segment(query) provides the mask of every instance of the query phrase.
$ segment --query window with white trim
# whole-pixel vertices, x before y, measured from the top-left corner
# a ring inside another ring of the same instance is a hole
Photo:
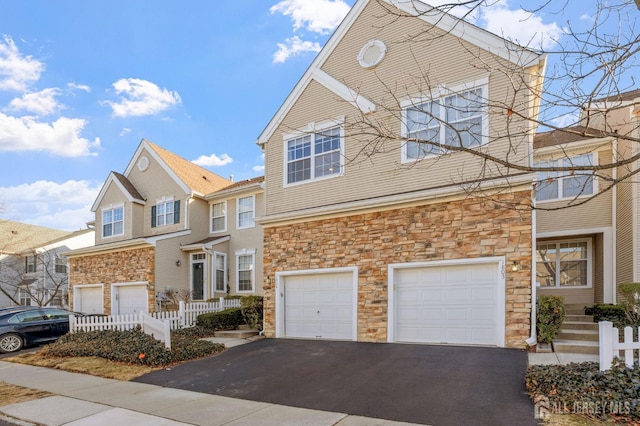
[[[255,219],[255,196],[252,195],[247,197],[237,198],[237,228],[247,228],[255,226],[254,217]]]
[[[342,128],[338,126],[314,132],[286,141],[286,183],[289,184],[338,175],[341,173],[343,165],[343,133]]]
[[[67,271],[67,265],[66,258],[56,255],[55,258],[55,272],[58,273],[66,273]]]
[[[214,291],[219,292],[226,292],[226,279],[227,271],[226,254],[216,252],[214,258],[215,268],[215,272],[213,277],[214,281]]]
[[[254,292],[254,287],[255,273],[254,269],[255,251],[244,251],[240,254],[236,253],[237,277],[237,293],[248,292]]]
[[[565,288],[591,286],[591,276],[590,272],[591,264],[591,253],[590,240],[578,240],[543,242],[538,242],[536,250],[536,279],[540,286],[546,288],[560,287]]]
[[[542,201],[564,199],[593,195],[595,192],[595,182],[592,172],[588,171],[580,171],[562,172],[549,171],[538,173],[536,185],[536,201]],[[566,158],[536,162],[533,167],[544,167],[548,168],[561,167],[569,167],[592,166],[594,161],[593,154],[584,154]]]
[[[26,290],[21,288],[20,290],[19,288],[19,304],[22,306],[31,306],[31,303],[32,299],[29,291]]]
[[[34,255],[28,255],[26,256],[25,257],[25,273],[32,273],[36,272],[36,256]]]
[[[156,205],[151,208],[151,226],[152,228],[180,223],[180,200],[174,201],[174,197],[164,197],[156,201]]]
[[[444,154],[451,151],[446,147],[453,146],[468,148],[479,146],[485,143],[488,118],[486,101],[487,97],[487,85],[482,85],[469,90],[465,90],[439,97],[433,97],[425,101],[413,101],[409,104],[404,105],[403,116],[403,137],[409,140],[402,146],[402,161],[406,162],[419,160],[426,157]]]
[[[109,237],[116,236],[124,234],[124,206],[119,206],[121,207],[110,208],[102,211],[102,237]]]
[[[217,203],[211,204],[211,208],[210,212],[211,216],[211,232],[222,232],[226,231],[226,201]]]

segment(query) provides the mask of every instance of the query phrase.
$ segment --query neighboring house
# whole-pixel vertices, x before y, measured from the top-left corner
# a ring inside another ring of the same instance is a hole
[[[541,81],[545,58],[444,13],[422,13],[412,8],[421,2],[358,0],[257,139],[265,154],[266,214],[258,220],[264,227],[265,332],[267,336],[393,342],[473,344],[522,348],[535,341],[532,319],[534,283],[532,272],[534,225],[530,208],[533,175],[509,173],[499,169],[483,170],[482,188],[490,197],[472,194],[460,184],[476,182],[482,165],[473,154],[440,152],[415,142],[401,143],[393,134],[419,139],[429,134],[450,135],[444,123],[465,108],[476,113],[455,117],[464,147],[499,153],[518,147],[520,161],[526,164],[531,153],[535,128],[517,116],[533,117],[537,113],[534,89]],[[519,108],[509,120],[481,100],[488,98]],[[390,138],[369,137],[365,121],[389,130]],[[501,138],[509,125],[524,129],[518,137]],[[427,109],[440,118],[420,127]],[[510,68],[510,76],[489,70]]]
[[[589,172],[565,173],[540,173],[536,185],[536,280],[539,285],[537,294],[563,295],[566,304],[591,305],[595,303],[615,303],[617,299],[617,284],[640,281],[640,241],[638,237],[640,228],[639,204],[640,200],[640,187],[632,176],[613,186],[611,179],[619,179],[639,169],[640,164],[637,160],[626,166],[600,172],[602,177],[594,177]],[[589,109],[585,108],[582,113],[581,126],[536,134],[534,162],[544,165],[606,165],[638,154],[636,143],[630,142],[626,137],[639,138],[640,89],[611,98],[599,100]]]
[[[96,243],[94,247],[70,252],[70,287],[72,308],[77,311],[91,313],[121,314],[156,311],[162,308],[161,303],[170,299],[170,294],[185,300],[203,300],[227,294],[247,294],[261,291],[261,284],[256,285],[256,276],[251,274],[251,283],[243,281],[240,286],[232,284],[230,271],[237,271],[236,261],[243,261],[241,267],[255,271],[255,264],[248,264],[248,256],[243,257],[242,253],[254,255],[253,262],[258,261],[255,239],[261,240],[261,228],[245,226],[249,233],[234,229],[222,234],[212,231],[212,208],[209,201],[216,191],[238,185],[213,173],[146,140],[142,140],[123,174],[111,172],[92,208],[95,213]],[[248,212],[241,217],[248,223],[256,212]],[[255,187],[248,194],[257,199]],[[228,224],[235,227],[235,220],[228,220]],[[248,238],[246,244],[236,238]],[[237,193],[230,192],[229,201]]]
[[[30,305],[68,307],[68,273],[67,258],[61,254],[69,250],[91,246],[94,242],[94,229],[88,229],[71,232],[0,219],[0,291],[0,307],[19,305]]]

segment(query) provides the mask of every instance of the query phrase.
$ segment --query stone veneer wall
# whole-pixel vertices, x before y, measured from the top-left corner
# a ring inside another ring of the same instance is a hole
[[[155,249],[151,247],[128,250],[70,258],[69,287],[70,309],[73,310],[73,294],[75,285],[90,284],[104,284],[104,313],[111,314],[111,283],[123,283],[139,281],[145,281],[149,283],[148,292],[150,312],[153,312],[155,304]]]
[[[265,228],[264,277],[265,332],[268,337],[275,337],[275,273],[281,271],[358,266],[358,341],[386,342],[387,338],[387,265],[397,263],[497,256],[506,256],[505,341],[507,347],[526,347],[525,340],[530,336],[531,294],[532,226],[529,191],[494,196],[490,199],[471,197],[463,200],[327,219]],[[509,267],[515,260],[522,265],[518,272],[512,272]]]

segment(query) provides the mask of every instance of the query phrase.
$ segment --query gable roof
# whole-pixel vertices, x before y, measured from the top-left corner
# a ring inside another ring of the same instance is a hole
[[[243,190],[251,188],[260,188],[265,179],[264,175],[257,177],[251,178],[241,181],[237,182],[231,185],[213,193],[207,194],[206,199],[209,200],[213,199],[217,197],[243,191]]]
[[[72,232],[43,227],[24,223],[7,220],[0,220],[0,253],[9,254],[15,254],[23,252],[27,250],[38,248],[46,245],[50,242],[59,240],[72,235]]]
[[[629,91],[620,93],[610,96],[604,98],[598,99],[594,101],[595,103],[606,102],[624,102],[633,101],[640,98],[640,89],[637,89]]]
[[[529,67],[540,63],[544,56],[524,47],[520,46],[468,22],[455,17],[437,8],[432,7],[420,0],[380,0],[401,11],[455,36],[465,41],[513,63],[522,66]],[[271,137],[286,115],[311,81],[316,81],[365,113],[375,111],[375,104],[361,96],[320,69],[371,0],[358,0],[334,32],[257,139],[257,144],[262,147]]]
[[[146,145],[149,149],[155,152],[158,156],[175,174],[191,191],[201,196],[208,193],[216,191],[232,184],[233,182],[203,168],[147,140],[143,139],[142,144]],[[125,173],[128,174],[131,164]]]
[[[100,192],[91,208],[92,213],[96,211],[110,184],[113,183],[126,197],[128,201],[144,205],[146,201],[144,198],[130,181],[123,175],[114,171],[111,171],[107,179],[101,188]]]

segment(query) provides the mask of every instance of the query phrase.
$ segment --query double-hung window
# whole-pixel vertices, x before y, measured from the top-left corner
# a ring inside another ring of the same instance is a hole
[[[255,198],[253,195],[246,197],[238,198],[237,203],[237,228],[247,228],[255,226],[254,220],[255,216]]]
[[[571,198],[575,198],[594,194],[595,190],[594,179],[592,172],[588,171],[580,171],[560,172],[549,170],[551,171],[539,171],[536,186],[536,201],[542,201]],[[593,154],[585,154],[556,160],[542,161],[535,163],[533,167],[546,168],[551,169],[555,167],[574,167],[589,166],[593,165]]]
[[[472,89],[467,89],[439,97],[433,96],[426,101],[416,100],[404,104],[403,116],[404,122],[403,136],[407,139],[402,150],[402,161],[406,162],[419,160],[429,156],[433,156],[449,152],[451,147],[473,148],[485,143],[488,120],[486,101],[486,86],[479,86]]]
[[[226,292],[226,254],[216,252],[214,258],[215,265],[214,284],[214,291],[219,292]]]
[[[58,273],[66,273],[67,271],[67,265],[66,260],[64,257],[56,255],[55,258],[55,272]]]
[[[254,290],[255,273],[254,269],[255,255],[255,250],[250,250],[244,249],[236,252],[237,278],[237,292],[253,292]]]
[[[179,223],[180,219],[180,200],[174,201],[173,197],[168,198],[163,198],[157,201],[155,206],[152,206],[151,217],[151,227],[157,227]]]
[[[211,204],[211,232],[221,232],[226,231],[226,202],[222,202]]]
[[[109,237],[116,236],[124,234],[124,206],[106,209],[102,211],[102,233],[103,237]]]
[[[286,141],[286,183],[289,184],[333,176],[340,174],[343,166],[343,133],[342,128],[338,126],[303,135]]]
[[[590,286],[590,240],[576,240],[574,241],[563,241],[543,242],[537,243],[536,254],[536,278],[541,287],[562,287],[566,288]]]
[[[36,256],[34,255],[29,255],[25,257],[25,273],[32,273],[36,272]]]

